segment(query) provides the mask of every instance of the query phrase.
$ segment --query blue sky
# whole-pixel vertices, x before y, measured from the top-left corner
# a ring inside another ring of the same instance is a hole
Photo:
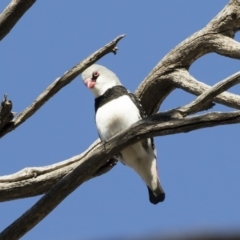
[[[198,231],[234,230],[240,228],[240,193],[238,188],[240,180],[239,143],[239,125],[231,125],[199,130],[194,132],[163,137],[155,139],[158,152],[158,164],[162,183],[166,193],[165,202],[157,205],[150,204],[146,187],[142,180],[131,170],[120,163],[108,174],[85,183],[72,194],[38,225],[22,238],[25,239],[83,239],[90,240],[117,237],[134,237],[152,234],[175,234]],[[118,44],[119,50],[118,55],[109,54],[98,62],[114,71],[129,90],[133,91],[157,63],[174,47],[183,40],[206,25],[228,2],[227,0],[210,1],[206,0],[198,1],[187,0],[177,1],[170,0],[154,1],[131,0],[113,1],[108,0],[102,1],[53,0],[49,1],[37,1],[7,36],[1,41],[0,48],[0,98],[5,92],[13,102],[13,111],[20,112],[26,107],[54,80],[81,60],[119,35],[125,33],[126,37]],[[82,152],[98,137],[94,121],[94,99],[78,76],[71,84],[64,88],[41,108],[37,113],[21,126],[1,139],[0,144],[1,167],[0,175],[10,174],[27,167],[48,165],[69,158]],[[199,81],[212,85],[239,70],[239,61],[213,54],[208,54],[195,62],[189,70]],[[2,230],[34,204],[39,197],[0,203],[0,229]],[[167,110],[187,103],[196,97],[177,89],[166,99],[161,110]],[[213,110],[220,111],[229,111],[230,109],[217,105]],[[1,0],[0,9],[4,9],[9,1]],[[240,88],[234,87],[230,91],[239,94]],[[235,39],[240,40],[238,33]]]

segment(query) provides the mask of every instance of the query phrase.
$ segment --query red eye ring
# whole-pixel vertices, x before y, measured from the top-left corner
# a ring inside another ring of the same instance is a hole
[[[92,81],[93,81],[97,82],[96,81],[99,76],[99,73],[96,71],[95,70],[92,74]]]
[[[95,73],[94,71],[92,75],[95,77],[98,77],[99,75],[99,74],[96,70]]]

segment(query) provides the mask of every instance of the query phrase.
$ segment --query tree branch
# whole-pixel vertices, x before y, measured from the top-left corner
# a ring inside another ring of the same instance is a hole
[[[12,0],[11,2],[0,15],[0,40],[2,40],[11,30],[19,20],[24,14],[36,1],[37,0]]]
[[[213,43],[213,47],[214,47],[213,51],[221,55],[232,58],[239,59],[240,59],[240,43],[231,38],[226,36],[220,35],[219,37],[214,39],[212,43]]]
[[[18,173],[8,176],[0,178],[0,201],[4,201],[16,199],[26,197],[38,195],[47,192],[55,183],[73,170],[76,166],[80,164],[87,155],[93,152],[95,148],[99,145],[99,141],[96,141],[91,147],[81,154],[73,157],[60,163],[51,165],[47,167],[33,168],[28,168],[23,170]],[[167,127],[169,122],[165,122],[173,118],[172,111],[170,111],[160,114],[151,116],[152,124],[157,123],[156,121],[162,122],[164,121]],[[225,113],[225,118],[229,114],[230,119],[233,113]],[[98,168],[93,176],[89,176],[88,180],[97,174]],[[218,118],[216,117],[212,120],[214,121]],[[147,118],[146,120],[148,123],[149,121]],[[171,134],[175,134],[172,131]],[[227,124],[227,122],[224,123]],[[208,125],[205,126],[208,127]]]
[[[240,0],[231,0],[219,14],[201,30],[195,33],[186,39],[169,52],[153,69],[138,87],[135,93],[141,100],[143,107],[148,115],[150,115],[158,111],[159,108],[164,100],[176,87],[175,83],[168,80],[168,74],[181,70],[188,70],[192,63],[202,56],[206,54],[206,53],[218,51],[219,54],[225,54],[231,57],[238,58],[239,52],[237,54],[238,44],[235,40],[230,41],[229,39],[234,37],[235,33],[240,29]],[[223,50],[220,52],[219,38],[220,34],[222,37],[226,36],[222,42]],[[225,98],[226,102],[232,102],[231,96]],[[230,47],[227,46],[227,39],[230,44]]]
[[[165,118],[163,113],[159,113],[142,120],[129,129],[116,135],[108,141],[99,144],[91,151],[87,155],[81,159],[81,162],[72,172],[62,179],[34,205],[19,218],[15,221],[0,234],[0,239],[19,239],[45,217],[62,201],[80,185],[88,179],[102,166],[106,163],[108,159],[115,155],[128,145],[133,144],[143,139],[156,136],[162,136],[179,133],[187,132],[207,127],[211,127],[226,124],[240,123],[240,111],[228,113],[219,113],[217,112],[209,113],[199,116],[182,119],[172,120],[165,123]]]
[[[120,35],[112,41],[92,54],[84,60],[79,63],[68,71],[61,77],[58,78],[49,86],[47,88],[43,93],[39,95],[33,103],[19,114],[9,125],[8,128],[4,129],[4,131],[0,131],[0,137],[2,137],[6,134],[13,130],[24,122],[30,117],[38,110],[52,97],[61,89],[72,81],[88,67],[101,58],[107,54],[113,52],[115,55],[117,50],[116,44],[126,35]]]
[[[202,110],[205,105],[212,101],[216,96],[233,86],[239,83],[240,81],[240,72],[238,72],[221,81],[216,84],[215,85],[204,92],[198,97],[195,100],[188,104],[183,107],[179,108],[178,111],[179,111],[185,116],[196,113]]]
[[[90,148],[81,154],[64,161],[51,165],[43,167],[26,168],[14,174],[0,177],[0,201],[7,201],[19,198],[34,196],[45,193],[58,181],[73,170],[87,154],[92,151],[100,142],[99,139],[93,143]],[[238,72],[233,75],[221,81],[202,93],[200,96],[190,103],[184,106],[171,110],[161,113],[161,117],[165,122],[174,119],[179,119],[202,110],[205,106],[209,105],[215,96],[226,90],[236,84],[240,82],[240,72]],[[109,170],[115,165],[117,161],[115,159],[111,159],[108,165],[98,171],[91,177],[98,176],[105,173]],[[186,76],[189,77],[189,73],[185,70],[183,74],[177,74],[177,80],[174,78],[175,81],[177,81],[186,87],[188,82],[188,81],[181,79]]]
[[[59,162],[48,166],[40,167],[26,168],[18,172],[13,174],[0,177],[0,202],[39,195],[45,193],[49,190],[61,179],[73,170],[86,155],[100,143],[100,140],[98,139],[85,151],[82,153],[64,161]],[[99,175],[96,171],[95,175]]]
[[[196,80],[193,76],[191,76],[187,70],[182,70],[182,69],[167,75],[168,79],[168,81],[172,81],[172,86],[175,86],[175,88],[180,88],[188,92],[198,96],[211,89],[211,86]],[[227,92],[224,92],[215,97],[212,101],[219,103],[232,108],[239,109],[240,109],[240,96],[238,95]],[[228,78],[234,77],[234,75],[233,75]]]

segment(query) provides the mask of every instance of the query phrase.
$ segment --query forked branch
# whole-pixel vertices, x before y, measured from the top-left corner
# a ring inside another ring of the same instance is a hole
[[[184,90],[184,85],[198,85],[204,87],[202,83],[197,82],[194,78],[191,78],[191,83],[188,83],[188,77],[183,84],[176,85],[174,81],[169,81],[169,74],[171,73],[177,75],[181,71],[188,71],[188,70],[192,63],[202,56],[208,53],[213,52],[226,56],[239,59],[239,43],[232,39],[240,28],[240,0],[231,0],[219,14],[205,27],[188,38],[181,43],[168,53],[153,69],[143,81],[136,90],[136,94],[141,100],[145,111],[150,115],[157,112],[162,103],[171,92],[178,87],[182,87],[183,90],[196,94],[196,91],[186,88]],[[224,95],[225,101],[221,101],[220,104],[231,103],[235,100],[231,99],[237,95]],[[206,88],[202,89],[206,91]]]

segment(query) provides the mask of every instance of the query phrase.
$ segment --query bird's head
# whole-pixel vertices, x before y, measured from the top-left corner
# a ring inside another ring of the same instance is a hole
[[[93,64],[82,73],[82,78],[84,83],[93,93],[95,97],[98,97],[105,93],[108,89],[113,87],[117,85],[122,85],[120,81],[116,75],[111,71],[105,67],[97,64]]]

